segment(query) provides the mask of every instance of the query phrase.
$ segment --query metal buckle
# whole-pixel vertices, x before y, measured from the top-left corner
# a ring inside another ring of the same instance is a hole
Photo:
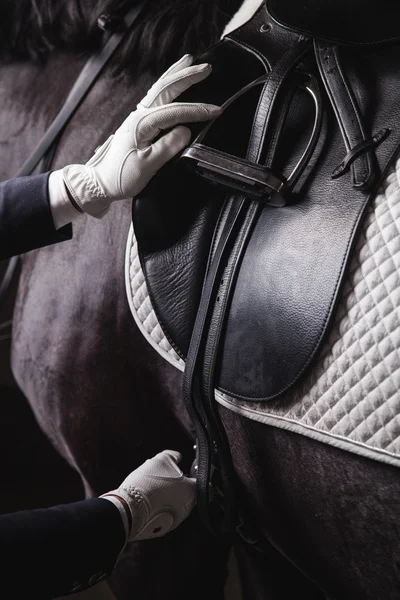
[[[109,33],[113,33],[121,30],[123,26],[123,17],[109,13],[104,13],[98,17],[97,22],[98,27],[103,31]]]

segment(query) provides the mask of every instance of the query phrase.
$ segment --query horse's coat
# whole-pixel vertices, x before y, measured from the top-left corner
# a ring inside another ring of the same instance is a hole
[[[192,458],[192,440],[189,419],[176,391],[179,387],[179,379],[169,367],[165,368],[155,353],[147,349],[131,319],[124,292],[123,269],[125,244],[130,222],[130,204],[113,206],[110,214],[101,222],[84,216],[74,224],[74,239],[68,244],[25,255],[14,317],[13,340],[13,368],[17,379],[32,407],[38,422],[60,454],[81,474],[87,495],[97,495],[115,487],[130,471],[156,452],[167,447],[179,449],[185,457],[184,468],[188,468]],[[6,179],[14,174],[51,123],[84,63],[84,58],[78,55],[57,52],[43,65],[26,61],[1,63],[0,160],[1,178]],[[149,598],[183,597],[199,565],[205,559],[217,584],[212,593],[219,599],[225,577],[226,543],[218,542],[213,545],[213,552],[205,551],[209,541],[208,534],[193,521],[172,537],[155,544],[133,545],[116,570],[112,584],[119,598],[131,597],[133,593]],[[156,76],[147,71],[134,79],[126,72],[114,76],[115,62],[98,81],[67,129],[56,155],[53,167],[86,160],[94,150],[121,122],[145,94]],[[209,590],[205,580],[199,583],[193,593],[202,599]],[[147,576],[148,564],[159,574],[159,579]]]
[[[180,375],[148,346],[133,322],[125,296],[123,270],[125,244],[130,222],[130,205],[115,205],[100,223],[83,216],[75,225],[73,241],[25,255],[14,322],[13,369],[43,429],[61,454],[81,473],[88,494],[99,494],[115,486],[133,468],[154,452],[169,446],[183,451],[188,468],[193,444],[190,423],[180,396]],[[260,558],[247,551],[247,573],[250,565],[255,574],[246,580],[246,600],[295,598],[371,600],[382,597],[391,600],[399,597],[399,536],[398,529],[400,484],[398,470],[298,435],[253,421],[220,407],[230,442],[243,496],[261,534],[279,550],[279,557]],[[174,536],[132,548],[122,559],[111,586],[119,599],[138,597],[157,599],[188,597],[221,597],[225,545],[208,537],[197,523],[189,522]],[[57,51],[45,66],[24,62],[3,62],[0,66],[0,168],[3,179],[13,175],[48,127],[84,62],[80,56]],[[141,98],[155,77],[148,71],[132,80],[125,72],[115,78],[110,67],[96,85],[63,136],[54,167],[86,159],[113,130]],[[247,0],[244,20],[255,5]],[[219,576],[219,584],[213,590],[208,582]]]

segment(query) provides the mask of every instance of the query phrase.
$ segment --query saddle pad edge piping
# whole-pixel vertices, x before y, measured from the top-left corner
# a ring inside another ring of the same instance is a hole
[[[125,256],[125,288],[128,302],[131,313],[140,331],[146,340],[160,356],[170,363],[174,367],[183,372],[184,368],[184,364],[182,360],[174,357],[161,347],[159,342],[157,342],[153,339],[141,320],[133,303],[133,293],[130,275],[131,261],[131,251],[135,237],[133,224],[131,223],[128,235]]]
[[[291,431],[330,445],[339,449],[357,454],[366,458],[373,459],[393,466],[400,467],[400,456],[396,454],[355,440],[331,433],[307,424],[289,418],[258,411],[254,409],[243,407],[223,397],[217,390],[216,395],[216,399],[219,404],[232,411],[240,415],[260,423]]]

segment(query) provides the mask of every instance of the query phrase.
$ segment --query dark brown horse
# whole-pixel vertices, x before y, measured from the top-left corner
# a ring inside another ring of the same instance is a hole
[[[132,321],[124,290],[123,259],[130,220],[130,205],[126,203],[101,222],[84,218],[74,229],[72,244],[29,254],[24,257],[14,321],[13,369],[19,384],[29,401],[39,424],[60,454],[80,473],[87,495],[97,495],[117,485],[128,472],[160,449],[167,447],[179,448],[191,461],[192,443],[188,418],[177,393],[179,382],[173,371],[164,365],[141,337]],[[51,123],[90,53],[99,47],[101,32],[95,24],[99,15],[110,10],[127,10],[132,2],[32,2],[7,2],[1,23],[1,114],[0,118],[1,178],[6,179],[16,172]],[[175,0],[158,5],[150,2],[119,55],[97,82],[63,137],[53,164],[55,168],[69,162],[84,161],[135,107],[155,78],[177,57],[187,51],[195,52],[217,38],[229,16],[222,2],[210,7],[201,2],[186,3]],[[119,598],[137,596],[150,598],[183,597],[201,565],[216,574],[220,588],[224,580],[225,544],[208,547],[208,537],[197,523],[193,523],[168,540],[131,547],[114,576],[113,588]],[[200,579],[192,593],[205,596]]]
[[[118,484],[128,471],[159,450],[169,446],[182,451],[189,467],[193,441],[191,426],[180,395],[181,376],[152,350],[136,328],[126,301],[123,272],[125,245],[130,223],[130,205],[113,206],[106,218],[99,222],[83,216],[75,225],[73,241],[25,255],[14,317],[12,367],[19,385],[26,395],[40,425],[60,454],[80,473],[87,495],[100,494]],[[275,548],[264,555],[241,544],[237,548],[247,599],[331,598],[340,599],[398,598],[400,554],[398,529],[400,480],[396,468],[362,458],[299,435],[261,424],[221,408],[241,486],[241,493],[261,535]],[[51,122],[84,64],[84,54],[95,50],[100,41],[95,17],[109,9],[126,9],[132,1],[52,2],[48,0],[8,0],[1,25],[0,134],[1,178],[12,177]],[[131,111],[157,75],[184,52],[199,52],[217,38],[240,1],[171,0],[161,3],[149,2],[120,54],[96,84],[64,134],[52,167],[85,160]],[[227,543],[207,536],[195,516],[176,533],[161,540],[132,546],[120,562],[110,583],[118,598],[185,598],[221,597]]]

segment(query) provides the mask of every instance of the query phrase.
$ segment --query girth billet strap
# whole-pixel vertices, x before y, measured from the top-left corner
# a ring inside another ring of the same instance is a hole
[[[376,143],[369,142],[356,97],[343,69],[340,58],[340,47],[314,40],[315,54],[320,73],[337,119],[342,135],[346,150],[350,159],[354,153],[354,159],[350,161],[344,160],[343,169],[337,169],[336,177],[344,173],[348,162],[351,171],[352,183],[356,189],[367,190],[374,184],[378,175],[378,165],[373,151],[374,145],[383,140],[381,135]],[[353,153],[358,147],[361,152]]]
[[[234,491],[235,477],[228,441],[219,416],[215,400],[215,374],[221,337],[232,289],[244,249],[260,210],[260,203],[256,200],[250,200],[244,195],[234,195],[227,199],[221,214],[218,240],[211,246],[216,249],[211,256],[187,356],[183,385],[184,398],[196,430],[198,447],[197,460],[198,510],[207,527],[215,534],[232,534],[240,522],[242,532],[246,532],[237,510]],[[312,46],[309,40],[301,40],[296,46],[287,51],[269,74],[261,93],[254,121],[246,158],[257,163],[260,159],[269,130],[274,127],[273,118],[282,92],[286,91],[285,85],[288,77],[303,60]],[[212,465],[219,476],[217,484],[220,492],[219,499],[222,505],[222,522],[215,522],[210,505],[210,477]]]
[[[41,172],[46,172],[50,167],[54,151],[62,133],[107,64],[121,45],[130,29],[140,14],[147,0],[136,2],[134,7],[122,18],[117,20],[108,15],[101,15],[98,20],[99,25],[104,31],[104,40],[101,50],[89,58],[74,84],[60,111],[35,148],[15,176],[18,177],[31,175],[41,160],[45,159]],[[1,307],[9,290],[18,266],[19,257],[12,257],[9,261],[8,265],[0,285],[0,305]],[[115,25],[117,30],[113,31]]]

